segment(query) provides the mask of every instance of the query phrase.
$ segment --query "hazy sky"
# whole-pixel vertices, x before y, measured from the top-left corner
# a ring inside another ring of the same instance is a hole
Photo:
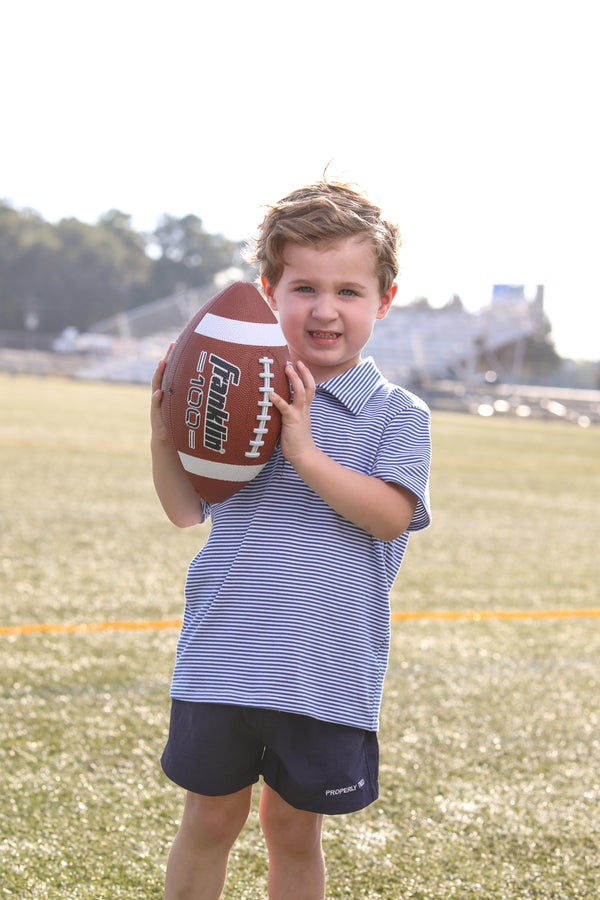
[[[487,303],[493,283],[543,283],[555,342],[561,355],[600,359],[599,281],[595,268],[600,246],[600,129],[597,122],[600,69],[594,0],[503,0],[372,0],[368,3],[316,2],[149,0],[20,0],[3,13],[0,58],[3,139],[0,148],[0,197],[34,209],[51,222],[70,215],[91,223],[112,207],[131,214],[136,229],[152,229],[161,213],[199,215],[207,229],[238,240],[252,234],[265,204],[320,176],[331,159],[330,173],[358,180],[399,224],[404,235],[399,300],[425,295],[437,306],[457,292],[471,309]]]

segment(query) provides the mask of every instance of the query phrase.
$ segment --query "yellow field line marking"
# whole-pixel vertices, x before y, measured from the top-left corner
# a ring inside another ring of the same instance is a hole
[[[584,609],[524,610],[420,611],[392,612],[391,619],[395,621],[420,620],[458,620],[465,619],[476,621],[494,619],[542,619],[600,617],[600,608]],[[11,626],[0,626],[0,635],[9,635],[39,633],[86,633],[121,630],[162,629],[181,628],[182,620],[151,620],[149,621],[123,621],[88,623],[56,624],[27,624]]]
[[[182,620],[157,620],[155,621],[118,621],[112,622],[60,624],[28,624],[12,626],[0,626],[0,635],[39,633],[85,633],[120,630],[181,628]]]
[[[524,610],[492,610],[452,611],[394,612],[391,616],[392,620],[430,619],[451,620],[467,619],[477,621],[487,619],[543,619],[589,617],[600,617],[600,609],[596,608],[588,609]]]

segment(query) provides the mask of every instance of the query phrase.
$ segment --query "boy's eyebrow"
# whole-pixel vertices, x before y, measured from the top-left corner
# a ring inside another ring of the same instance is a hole
[[[303,278],[299,277],[291,280],[288,284],[291,289],[296,286],[311,285],[314,283],[314,279],[310,277]],[[365,286],[361,283],[349,281],[341,281],[338,288],[345,289],[364,290]]]

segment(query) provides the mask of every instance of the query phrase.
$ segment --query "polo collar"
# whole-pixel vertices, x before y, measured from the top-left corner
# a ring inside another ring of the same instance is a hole
[[[345,406],[353,414],[358,415],[370,397],[378,388],[387,383],[387,380],[378,369],[372,357],[368,357],[355,366],[337,376],[317,385],[317,390],[323,391],[333,396]]]

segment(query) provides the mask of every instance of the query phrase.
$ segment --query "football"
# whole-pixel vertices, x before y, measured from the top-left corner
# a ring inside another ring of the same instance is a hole
[[[182,466],[197,492],[209,503],[221,502],[234,494],[258,475],[272,454],[280,434],[281,418],[269,397],[271,388],[289,401],[290,391],[285,369],[289,357],[286,343],[276,317],[256,287],[247,282],[234,282],[205,303],[181,332],[169,354],[162,384],[162,415],[168,435],[177,452]]]

